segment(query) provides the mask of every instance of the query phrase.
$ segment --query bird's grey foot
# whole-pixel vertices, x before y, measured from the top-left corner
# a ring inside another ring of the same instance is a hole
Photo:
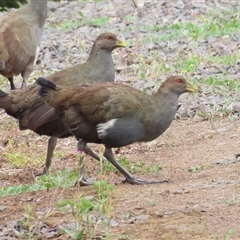
[[[81,177],[75,184],[76,187],[77,185],[84,186],[88,186],[93,185],[93,181],[88,180],[84,177]]]
[[[151,181],[137,179],[135,178],[126,178],[123,182],[123,183],[127,183],[135,185],[139,185],[150,184],[165,183],[169,181],[167,180],[149,180]]]
[[[35,175],[36,177],[45,175],[49,175],[49,171],[45,166],[44,169],[42,172],[38,173]]]

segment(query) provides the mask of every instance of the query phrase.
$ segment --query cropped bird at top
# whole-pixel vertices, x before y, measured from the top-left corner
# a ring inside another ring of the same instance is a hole
[[[0,74],[4,76],[9,79],[11,90],[15,89],[13,78],[21,73],[22,79],[23,79],[21,87],[22,88],[26,86],[27,79],[33,70],[35,64],[40,50],[40,44],[41,42],[44,24],[47,16],[47,0],[30,0],[28,4],[24,6],[17,10],[12,11],[3,18],[0,23]]]
[[[72,87],[57,86],[53,83],[43,78],[38,78],[36,81],[41,87],[39,94],[45,101],[48,104],[54,108],[56,113],[68,127],[71,132],[79,142],[78,143],[79,150],[87,153],[85,149],[87,142],[104,144],[105,148],[103,156],[117,168],[124,176],[127,183],[136,184],[158,183],[163,181],[150,181],[138,180],[119,163],[114,157],[111,148],[125,146],[137,142],[144,142],[153,140],[162,134],[170,125],[174,118],[178,105],[178,99],[181,94],[188,92],[192,93],[197,91],[195,87],[187,81],[181,76],[173,76],[166,79],[155,94],[151,95],[146,94],[127,85],[116,83],[100,83],[88,84]],[[84,165],[82,163],[83,159],[81,159],[80,166],[80,183],[91,184],[85,177]]]
[[[0,90],[0,108],[3,108],[7,114],[19,120],[19,128],[22,130],[29,129],[40,135],[45,135],[50,136],[48,147],[46,160],[43,174],[47,174],[58,138],[63,138],[71,136],[71,134],[66,126],[56,114],[53,108],[46,104],[38,94],[39,86],[36,84],[31,84],[20,90],[12,91],[8,94]],[[53,74],[47,77],[49,79],[57,84],[60,84],[65,86],[69,86],[100,81],[114,81],[115,75],[114,66],[112,56],[112,52],[115,48],[122,47],[126,47],[125,43],[118,39],[116,35],[112,33],[103,33],[97,37],[93,45],[89,58],[85,63],[79,64]],[[89,154],[95,154],[88,146]]]

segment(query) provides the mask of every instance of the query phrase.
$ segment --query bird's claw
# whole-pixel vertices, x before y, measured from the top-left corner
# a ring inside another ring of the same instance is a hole
[[[151,181],[137,179],[135,178],[127,178],[121,182],[126,183],[138,185],[150,184],[165,183],[169,181],[167,180],[149,180]]]
[[[80,177],[82,178],[78,178],[80,179],[76,181],[75,186],[79,185],[82,186],[88,186],[93,185],[93,181],[90,181],[85,178],[86,177]]]
[[[49,171],[44,168],[45,169],[41,172],[36,174],[35,177],[47,175],[49,175]]]

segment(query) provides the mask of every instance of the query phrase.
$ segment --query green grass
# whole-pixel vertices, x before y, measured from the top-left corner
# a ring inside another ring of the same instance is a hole
[[[203,61],[209,63],[217,63],[221,65],[227,66],[231,66],[235,64],[240,58],[240,51],[232,53],[229,55],[215,56],[211,56],[211,55],[204,59]]]
[[[198,67],[200,64],[202,60],[200,56],[197,54],[190,52],[186,55],[184,57],[181,55],[177,56],[176,59],[175,63],[174,65],[176,69],[181,69],[182,73],[187,74],[185,73],[193,72],[197,71]]]
[[[147,166],[145,161],[141,161],[134,163],[129,160],[125,157],[121,158],[120,157],[119,161],[121,164],[123,166],[129,171],[134,174],[136,173],[143,174],[147,174],[158,175],[161,170],[162,170],[162,166],[159,164],[155,164],[148,166]],[[117,171],[115,167],[110,163],[108,162],[104,162],[103,166],[103,170],[105,173],[106,174],[115,171]]]
[[[208,19],[198,19],[204,21],[200,23],[183,22],[170,25],[166,25],[162,27],[144,25],[140,27],[140,30],[144,32],[147,31],[156,31],[162,34],[157,35],[157,34],[151,37],[151,41],[154,43],[161,42],[165,42],[172,41],[180,39],[184,37],[194,39],[192,40],[197,40],[205,38],[214,36],[215,37],[219,37],[227,35],[233,35],[237,31],[238,31],[240,27],[240,23],[238,19],[235,19],[220,23],[221,22],[213,22]],[[142,43],[150,42],[146,38]]]
[[[28,147],[26,143],[27,142],[19,142],[12,139],[9,139],[6,144],[5,151],[4,149],[3,155],[7,162],[13,167],[26,167],[30,165],[33,166],[38,166],[44,163],[45,161],[46,154],[47,153],[43,152],[40,154],[33,152],[29,152],[27,151]],[[11,126],[12,129],[12,125],[8,125]],[[37,148],[37,146],[34,147]]]
[[[232,8],[226,11],[220,15],[218,10],[208,10],[207,14],[201,15],[196,18],[195,22],[187,22],[189,21],[175,23],[173,24],[160,26],[160,25],[140,25],[140,31],[145,32],[155,32],[159,34],[151,35],[151,39],[144,39],[142,43],[150,42],[151,41],[155,43],[160,42],[164,42],[177,40],[183,38],[190,38],[196,40],[211,37],[221,37],[227,35],[232,36],[235,32],[239,31],[240,27],[239,15],[236,8]],[[134,17],[127,16],[125,21],[134,21]]]
[[[198,166],[193,166],[188,169],[189,172],[198,172],[203,170],[204,168],[204,166],[200,165],[196,165]]]
[[[234,233],[235,232],[231,229],[229,229],[224,236],[224,240],[231,240],[232,238],[231,237]]]
[[[0,197],[2,197],[16,195],[27,192],[31,192],[36,191],[43,190],[46,188],[42,185],[40,185],[37,183],[34,184],[29,186],[27,185],[8,186],[6,186],[0,189]]]
[[[80,12],[79,15],[81,19],[77,20],[71,20],[63,22],[57,25],[56,28],[62,30],[71,30],[79,28],[79,27],[87,25],[87,26],[100,27],[106,27],[109,22],[109,18],[105,16],[100,16],[95,18],[93,17],[90,19],[89,19],[86,17]]]
[[[215,87],[211,90],[213,90],[213,92],[223,92],[225,90],[229,91],[230,94],[235,92],[239,93],[240,91],[240,83],[238,79],[229,79],[226,77],[221,80],[222,79],[218,79],[211,77],[209,77],[205,79],[204,83],[206,84]]]
[[[62,198],[59,194],[59,200],[55,204],[55,210],[50,211],[60,212],[65,214],[71,213],[71,217],[75,224],[70,228],[61,227],[62,234],[69,235],[73,239],[84,239],[94,237],[96,229],[96,224],[91,214],[93,213],[101,216],[101,220],[98,224],[98,228],[104,229],[104,234],[101,239],[109,239],[109,229],[111,217],[107,216],[111,210],[109,199],[114,186],[110,184],[103,180],[94,183],[94,188],[96,192],[95,197],[88,199],[80,195],[78,198]],[[7,187],[0,189],[0,197],[20,194],[26,192],[45,190],[48,190],[54,186],[60,194],[60,188],[69,188],[72,183],[76,181],[77,177],[76,173],[67,174],[67,173],[58,172],[56,176],[45,176],[37,180],[36,183],[30,186],[22,186],[24,185]],[[26,236],[31,237],[31,230],[41,220],[36,218],[32,208],[29,205],[25,206],[25,211],[20,220],[22,223],[25,230],[28,229],[29,231]],[[46,216],[51,212],[43,214]]]
[[[110,210],[109,198],[113,189],[113,185],[109,184],[105,181],[101,180],[94,183],[94,188],[96,192],[96,197],[88,199],[81,196],[77,199],[64,199],[59,201],[56,205],[56,209],[64,213],[71,212],[72,217],[74,220],[74,227],[71,229],[66,228],[62,228],[63,233],[67,234],[73,239],[92,239],[95,235],[96,228],[100,228],[104,229],[104,233],[101,239],[109,239],[109,227],[111,218],[107,216],[111,209]],[[93,216],[99,215],[100,212],[101,219],[96,226]]]
[[[76,172],[72,172],[69,170],[67,171],[59,171],[54,175],[46,175],[39,177],[37,177],[34,184],[30,185],[22,185],[10,186],[6,186],[0,189],[0,197],[2,197],[21,194],[21,193],[37,191],[42,190],[48,190],[55,187],[56,188],[61,188],[65,189],[70,187],[74,185],[78,178],[78,173]]]
[[[62,227],[61,229],[63,234],[69,235],[72,239],[84,239],[94,237],[96,228],[96,224],[92,217],[91,213],[101,216],[101,222],[98,223],[98,228],[104,229],[104,233],[101,239],[109,239],[109,229],[111,218],[107,215],[111,212],[110,197],[111,193],[113,190],[113,185],[109,184],[103,180],[98,181],[94,183],[93,187],[96,192],[94,198],[88,199],[80,195],[78,199],[74,198],[61,198],[61,189],[67,189],[75,184],[78,178],[78,173],[69,171],[58,171],[57,174],[50,176],[44,176],[36,178],[36,182],[31,185],[21,185],[4,187],[0,189],[0,197],[10,196],[35,191],[44,191],[54,188],[59,192],[59,200],[55,204],[55,211],[66,213],[71,213],[71,217],[75,223],[73,227],[69,228]],[[25,206],[25,212],[22,216],[21,221],[24,227],[30,231],[26,235],[31,238],[31,229],[41,220],[35,218],[31,206]]]
[[[240,201],[238,196],[234,196],[234,197],[224,200],[224,203],[229,206],[237,204],[239,204]]]
[[[2,85],[6,83],[7,82],[9,82],[7,78],[6,78],[1,75],[0,76],[0,85]]]

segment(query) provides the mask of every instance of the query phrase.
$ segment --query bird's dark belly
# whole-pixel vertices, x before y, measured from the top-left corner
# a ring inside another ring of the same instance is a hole
[[[65,138],[73,135],[71,133],[69,130],[63,122],[59,119],[56,120],[51,122],[43,125],[38,128],[37,128],[35,132],[40,135],[44,135],[57,137],[60,138]]]
[[[146,136],[144,126],[138,121],[132,118],[127,118],[123,119],[113,119],[106,123],[98,124],[97,126],[97,130],[98,136],[102,141],[102,143],[109,147],[120,147],[128,145],[137,142],[148,141],[144,139],[146,138]]]

